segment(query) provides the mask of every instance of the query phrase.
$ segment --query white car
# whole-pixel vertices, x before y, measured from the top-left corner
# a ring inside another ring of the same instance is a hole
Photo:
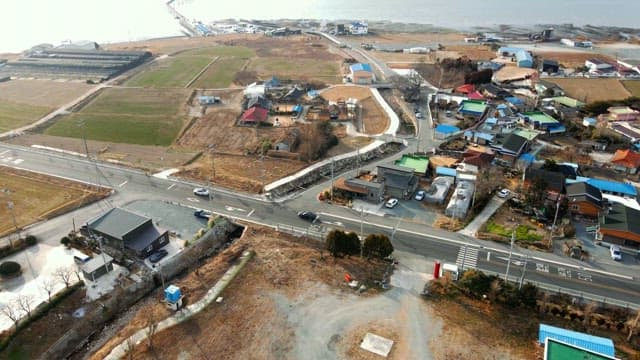
[[[498,197],[503,198],[505,198],[509,196],[510,194],[510,190],[507,189],[503,189],[498,192]]]
[[[210,193],[208,189],[204,188],[195,188],[193,191],[194,194],[198,196],[208,197]]]
[[[621,261],[622,259],[622,255],[620,247],[615,245],[611,245],[610,248],[610,250],[611,258],[616,261]]]
[[[385,204],[385,207],[390,208],[390,209],[395,207],[398,203],[399,202],[398,199],[394,198],[390,198]]]
[[[425,197],[425,191],[421,190],[417,192],[415,196],[415,200],[420,201],[422,201]]]

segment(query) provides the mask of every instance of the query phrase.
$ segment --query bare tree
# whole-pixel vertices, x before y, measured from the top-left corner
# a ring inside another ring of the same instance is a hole
[[[593,316],[594,313],[598,307],[597,303],[594,302],[594,301],[590,301],[592,302],[587,303],[584,308],[583,310],[584,320],[585,325],[590,326]]]
[[[17,303],[20,309],[24,311],[27,315],[27,317],[31,317],[31,313],[33,309],[33,303],[34,299],[33,296],[29,295],[19,295],[17,299]]]
[[[19,307],[16,302],[12,302],[0,307],[0,313],[1,313],[6,317],[13,321],[17,331],[19,321],[20,319],[20,314],[18,310]]]
[[[627,322],[628,327],[629,329],[629,333],[627,337],[627,341],[629,342],[635,333],[638,327],[640,320],[640,310],[638,310],[633,318],[628,321]]]
[[[81,275],[81,270],[80,268],[76,266],[72,266],[71,269],[71,270],[78,280],[78,282],[82,281]]]
[[[54,278],[43,278],[41,282],[41,287],[48,295],[48,302],[51,302],[51,295],[57,283]]]
[[[153,339],[157,330],[158,324],[155,314],[151,311],[147,313],[147,317],[145,321],[145,328],[147,336],[148,343],[149,349],[153,349]]]
[[[132,337],[129,337],[125,342],[125,351],[129,360],[133,360],[133,357],[135,349],[135,343]]]
[[[66,288],[70,286],[72,274],[73,274],[73,270],[69,267],[59,267],[54,271],[53,275],[59,278],[60,281],[64,283]]]

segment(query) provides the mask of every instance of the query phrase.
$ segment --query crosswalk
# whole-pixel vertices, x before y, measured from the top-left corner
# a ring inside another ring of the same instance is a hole
[[[479,249],[475,247],[466,246],[462,246],[459,251],[456,262],[459,268],[464,269],[476,268],[477,266]]]
[[[18,165],[25,161],[25,160],[14,156],[12,156],[12,152],[9,150],[0,150],[0,162],[5,164],[12,165]]]

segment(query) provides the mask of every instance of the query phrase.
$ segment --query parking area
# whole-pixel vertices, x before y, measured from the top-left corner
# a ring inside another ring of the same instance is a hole
[[[125,209],[130,210],[141,215],[151,218],[155,224],[161,228],[166,229],[176,234],[176,237],[185,240],[190,240],[202,228],[206,228],[207,220],[195,217],[194,212],[192,208],[176,204],[169,203],[161,201],[142,200],[130,203],[124,206]]]
[[[419,201],[413,199],[407,200],[400,200],[396,206],[390,209],[385,206],[386,201],[379,204],[375,204],[361,200],[354,200],[353,202],[352,209],[357,210],[364,209],[365,214],[371,214],[379,216],[397,217],[403,221],[406,221],[420,223],[431,225],[435,220],[437,214],[435,210],[425,206],[424,202]]]
[[[618,261],[613,260],[610,253],[609,244],[597,244],[594,240],[595,236],[595,232],[588,232],[587,228],[592,226],[592,225],[574,221],[573,223],[576,229],[576,236],[580,241],[583,247],[589,254],[589,262],[591,262],[603,265],[621,265],[636,266],[640,265],[640,261],[637,254],[622,248],[622,259]],[[562,254],[562,246],[561,242],[555,242],[554,251],[558,254]]]

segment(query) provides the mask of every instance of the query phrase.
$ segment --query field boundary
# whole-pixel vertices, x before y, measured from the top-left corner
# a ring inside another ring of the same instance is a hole
[[[216,62],[217,62],[220,57],[221,56],[216,56],[195,75],[184,87],[185,89],[190,87],[194,82],[198,80],[203,73],[208,69]]]

